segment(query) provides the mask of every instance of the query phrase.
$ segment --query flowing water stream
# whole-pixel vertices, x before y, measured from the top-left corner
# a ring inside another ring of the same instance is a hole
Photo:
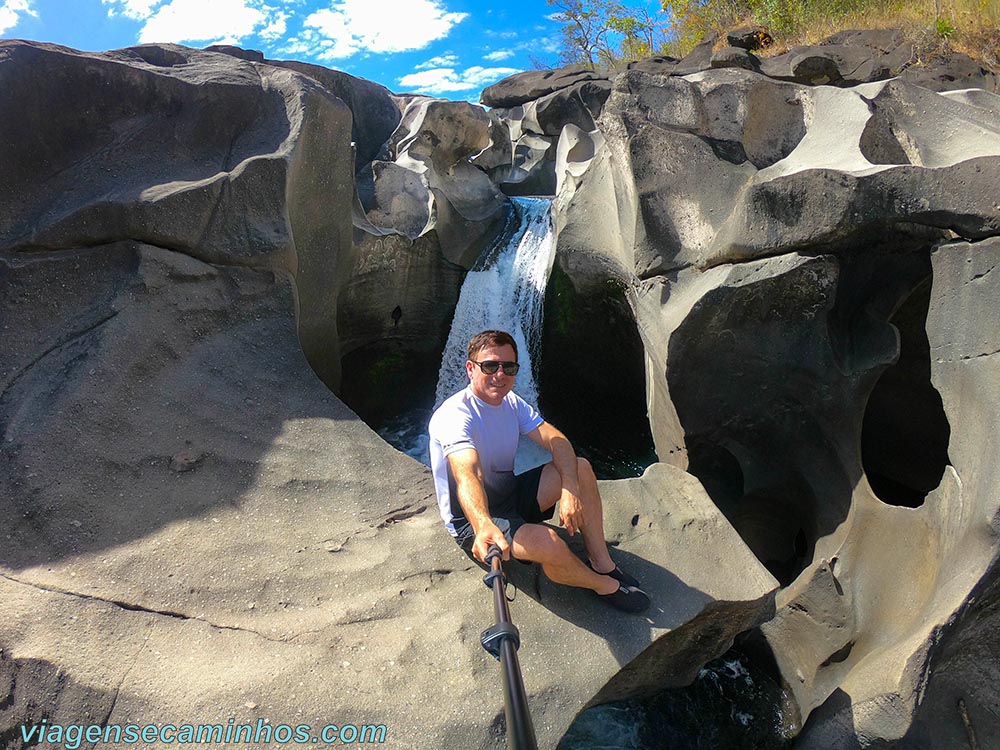
[[[521,368],[517,376],[516,393],[537,408],[538,396],[535,363],[539,354],[545,290],[555,255],[555,234],[551,214],[551,198],[516,197],[512,199],[513,211],[503,231],[484,252],[464,281],[443,355],[435,397],[435,408],[451,395],[466,387],[468,380],[465,368],[468,341],[474,334],[487,329],[507,330],[516,340]],[[379,428],[378,432],[387,442],[424,463],[430,463],[426,426],[431,413],[425,409],[414,412],[400,415]],[[547,454],[529,441],[522,440],[516,463],[516,471],[522,471],[544,462]]]
[[[484,253],[463,284],[442,360],[435,400],[436,406],[468,384],[465,366],[468,340],[481,330],[496,329],[509,331],[516,341],[522,368],[517,377],[516,393],[537,408],[538,395],[533,364],[539,355],[545,289],[555,256],[555,236],[551,213],[551,200],[547,198],[515,197],[513,201],[514,217],[496,243]]]

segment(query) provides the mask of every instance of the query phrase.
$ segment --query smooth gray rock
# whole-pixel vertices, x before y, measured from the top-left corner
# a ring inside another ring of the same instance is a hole
[[[0,186],[0,251],[36,252],[135,240],[186,253],[209,263],[236,263],[294,275],[297,286],[299,335],[312,366],[334,388],[340,379],[336,319],[328,311],[336,307],[338,283],[349,261],[353,160],[350,150],[351,113],[343,103],[311,79],[292,72],[215,53],[168,45],[148,45],[100,54],[83,53],[42,43],[0,42],[0,109],[20,114],[0,122],[7,178]],[[332,200],[320,210],[312,197],[321,192]],[[52,117],[55,109],[73,113],[65,117]]]
[[[838,242],[900,222],[910,222],[976,239],[993,235],[1000,226],[1000,210],[986,187],[1000,161],[1000,130],[987,109],[926,92],[921,88],[895,81],[859,91],[822,87],[812,92],[814,117],[805,137],[786,158],[757,173],[730,214],[725,229],[717,234],[707,255],[725,259],[755,257],[762,248],[799,247],[809,243]],[[943,130],[960,122],[966,139],[962,142],[940,137]],[[912,105],[927,107],[921,116],[912,115]],[[866,152],[873,160],[894,163],[876,164],[864,156]]]
[[[969,726],[984,747],[1000,737],[1000,726],[990,715],[996,704],[995,694],[988,686],[997,669],[996,656],[980,650],[987,642],[972,643],[976,633],[984,638],[995,620],[995,541],[999,505],[994,490],[1000,479],[985,437],[1000,416],[997,325],[994,298],[998,286],[993,271],[1000,259],[1000,242],[992,239],[979,243],[948,243],[935,248],[930,258],[932,279],[926,322],[930,377],[952,428],[943,476],[919,508],[895,508],[882,504],[866,482],[855,487],[852,512],[824,553],[824,560],[780,596],[778,616],[763,627],[800,706],[817,709],[799,740],[803,747],[842,747],[859,741],[862,747],[903,741],[916,747],[941,747],[968,736]],[[884,570],[909,570],[907,581],[880,588]],[[883,645],[872,646],[875,633]],[[972,327],[958,322],[976,320]]]
[[[11,520],[1,552],[0,680],[9,676],[10,694],[0,727],[6,733],[42,715],[112,723],[161,722],[308,724],[384,723],[389,740],[416,736],[439,747],[500,748],[502,700],[497,664],[480,648],[479,633],[493,618],[480,573],[447,536],[437,516],[429,470],[386,445],[316,379],[297,346],[291,285],[261,271],[204,263],[182,254],[134,243],[3,259],[2,313],[21,325],[0,331],[4,353],[0,509]],[[522,635],[521,661],[541,747],[553,747],[584,705],[645,693],[691,679],[702,663],[725,650],[734,636],[771,616],[775,582],[750,555],[694,478],[669,466],[654,466],[642,478],[603,486],[609,509],[606,530],[617,560],[642,578],[655,603],[646,616],[623,616],[585,592],[554,586],[530,566],[511,574],[524,595],[512,607]],[[460,705],[427,712],[444,690],[465,696]],[[38,305],[32,293],[61,289],[54,305]],[[199,456],[189,472],[170,469],[181,456]],[[329,682],[314,675],[337,675],[337,705],[331,708]],[[735,559],[742,573],[734,577],[714,561]]]
[[[346,104],[352,112],[352,140],[355,144],[355,165],[357,169],[377,158],[383,146],[398,126],[401,116],[388,89],[378,84],[342,72],[317,65],[294,61],[266,60],[267,64],[296,71],[316,80],[327,90]]]
[[[619,76],[601,119],[606,131],[621,131],[621,148],[627,148],[638,211],[643,230],[628,253],[640,278],[693,262],[698,263],[728,219],[727,210],[719,205],[718,196],[737,196],[760,168],[776,163],[792,152],[805,134],[804,89],[791,84],[775,82],[746,71],[732,69],[686,77],[661,78],[633,70]]]
[[[654,76],[631,70],[619,75],[593,135],[577,137],[582,157],[557,161],[559,264],[581,295],[611,282],[625,289],[644,348],[647,408],[659,458],[696,474],[747,545],[781,583],[776,617],[761,627],[805,727],[796,744],[805,748],[906,746],[945,747],[970,734],[956,703],[961,699],[974,730],[995,737],[991,688],[996,656],[987,654],[996,603],[977,598],[995,593],[997,492],[1000,482],[986,449],[999,421],[994,314],[990,306],[1000,214],[992,186],[1000,170],[996,96],[982,89],[938,94],[899,79],[847,88],[782,83],[747,71],[717,70],[680,77]],[[843,61],[851,39],[839,38],[825,60]],[[899,52],[887,34],[885,56]],[[858,47],[865,57],[877,39]]]
[[[512,168],[500,187],[509,195],[552,195],[556,188],[556,177],[554,169],[557,138],[525,133],[513,145],[513,157]]]
[[[449,261],[468,268],[474,263],[489,236],[503,220],[506,200],[487,175],[471,163],[474,157],[492,146],[491,119],[482,108],[466,103],[415,97],[408,105],[396,130],[387,142],[391,161],[373,162],[374,188],[367,219],[376,226],[396,232],[412,240],[434,230],[439,238],[442,252]]]
[[[525,106],[525,117],[533,116],[533,122],[539,127],[534,132],[540,135],[559,136],[564,126],[570,124],[587,131],[594,129],[594,120],[599,116],[612,88],[610,81],[605,80],[583,81],[540,98]]]
[[[713,54],[710,64],[710,68],[726,68],[733,67],[756,71],[760,71],[760,62],[758,58],[745,49],[738,47],[732,46],[721,49]]]
[[[671,72],[675,75],[686,75],[710,69],[714,46],[718,39],[718,33],[711,32],[700,41],[693,50],[678,62]]]
[[[515,107],[580,82],[600,80],[604,77],[583,65],[578,64],[552,70],[527,71],[510,76],[484,89],[481,96],[481,103],[488,107]]]

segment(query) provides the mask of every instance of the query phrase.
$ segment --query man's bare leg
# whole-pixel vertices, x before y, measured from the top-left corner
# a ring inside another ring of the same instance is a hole
[[[584,509],[584,523],[581,529],[588,557],[595,571],[607,573],[615,569],[615,564],[610,557],[604,535],[603,518],[603,508],[596,477],[590,464],[586,459],[577,457],[578,478],[580,491],[579,496]],[[561,478],[553,463],[544,467],[539,483],[538,496],[539,505],[542,510],[550,509],[558,500],[562,490]]]
[[[606,575],[599,574],[585,565],[580,560],[569,548],[552,527],[540,524],[523,524],[514,535],[512,552],[515,558],[539,563],[548,578],[554,582],[566,585],[590,589],[601,595],[611,594],[618,590],[619,582]]]

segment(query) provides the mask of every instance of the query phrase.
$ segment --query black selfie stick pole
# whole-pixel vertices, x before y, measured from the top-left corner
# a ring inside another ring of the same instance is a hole
[[[484,578],[484,583],[493,590],[496,624],[483,632],[481,640],[484,649],[500,661],[502,670],[507,738],[509,750],[537,750],[537,743],[528,705],[517,653],[520,644],[519,631],[511,622],[506,593],[506,578],[502,568],[501,553],[498,547],[490,546],[485,562],[491,564],[491,570]]]

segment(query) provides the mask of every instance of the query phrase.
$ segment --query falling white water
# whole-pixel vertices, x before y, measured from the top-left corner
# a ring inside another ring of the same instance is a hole
[[[468,273],[462,288],[443,356],[436,393],[436,406],[469,384],[465,368],[468,340],[478,332],[489,329],[508,330],[517,343],[521,368],[517,376],[515,390],[521,397],[536,407],[538,396],[533,363],[539,353],[542,324],[544,293],[555,255],[555,236],[551,213],[551,199],[516,197],[512,199],[518,224],[507,242],[486,252],[477,267]]]

